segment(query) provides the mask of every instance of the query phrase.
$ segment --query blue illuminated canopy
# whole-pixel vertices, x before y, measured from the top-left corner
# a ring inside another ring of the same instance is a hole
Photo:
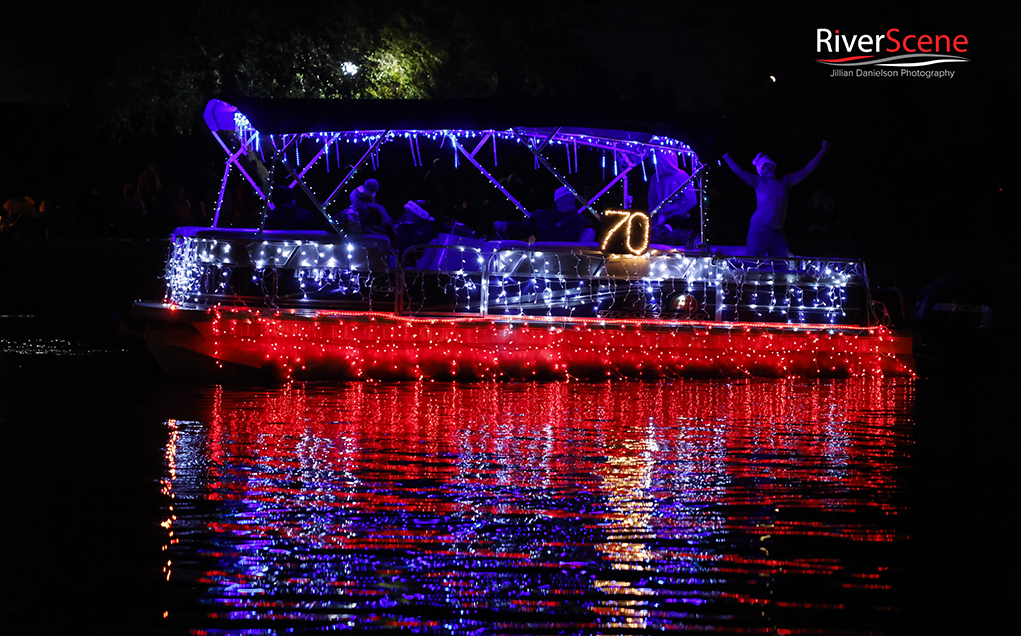
[[[688,146],[703,145],[703,141],[694,139],[693,129],[683,129],[676,123],[683,120],[690,125],[692,116],[651,104],[602,101],[571,102],[552,100],[456,99],[426,100],[347,100],[265,99],[241,97],[230,101],[212,100],[206,108],[205,119],[211,130],[234,130],[236,112],[242,113],[256,130],[265,135],[335,132],[406,131],[471,130],[477,131],[523,129],[534,131],[560,129],[560,135],[593,136],[604,139],[657,145],[654,139],[666,138]]]
[[[620,183],[625,208],[628,204],[628,175],[634,169],[646,179],[649,170],[657,171],[658,156],[674,157],[667,162],[684,167],[688,179],[648,212],[650,217],[691,183],[698,192],[706,164],[700,161],[691,143],[692,135],[678,128],[683,115],[655,104],[599,101],[460,99],[428,100],[281,100],[241,98],[229,102],[211,99],[204,112],[204,120],[229,157],[213,226],[217,225],[231,165],[237,168],[271,210],[266,175],[251,174],[248,162],[277,165],[289,173],[290,188],[298,187],[333,226],[327,208],[346,192],[355,173],[368,162],[377,163],[381,146],[398,139],[406,139],[416,166],[422,164],[419,139],[448,142],[456,169],[461,161],[470,163],[527,218],[531,214],[522,202],[504,187],[477,155],[486,143],[492,140],[493,166],[497,165],[497,142],[525,147],[534,157],[535,167],[541,165],[575,198],[578,208],[597,221],[602,216],[593,204]],[[328,173],[329,149],[343,141],[365,146],[364,154],[345,171],[337,184],[314,190],[306,181],[312,168],[322,159]],[[568,176],[578,171],[578,147],[596,150],[602,185],[594,195],[584,197]],[[566,149],[566,169],[558,169],[545,154],[555,145]]]

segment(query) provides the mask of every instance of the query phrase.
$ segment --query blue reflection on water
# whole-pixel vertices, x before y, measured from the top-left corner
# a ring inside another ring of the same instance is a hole
[[[293,628],[384,629],[450,633],[593,632],[676,629],[746,632],[796,630],[842,633],[881,629],[900,604],[891,582],[900,565],[897,548],[907,538],[898,519],[905,507],[897,476],[911,449],[911,381],[844,380],[836,381],[783,381],[461,385],[440,383],[303,385],[258,391],[209,388],[210,412],[199,421],[168,420],[166,458],[168,619],[197,632],[264,633]]]

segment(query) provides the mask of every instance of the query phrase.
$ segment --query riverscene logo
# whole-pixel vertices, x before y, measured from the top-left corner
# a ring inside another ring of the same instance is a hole
[[[953,78],[955,71],[947,68],[929,69],[918,68],[971,61],[959,54],[967,52],[969,41],[965,35],[954,35],[902,34],[900,29],[892,28],[881,34],[841,34],[840,29],[817,28],[816,33],[816,53],[825,57],[817,58],[817,62],[834,67],[830,77],[896,77]]]

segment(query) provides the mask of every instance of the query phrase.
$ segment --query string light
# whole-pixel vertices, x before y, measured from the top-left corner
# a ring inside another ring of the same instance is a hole
[[[569,314],[626,311],[638,316],[659,317],[668,300],[682,293],[696,296],[701,307],[716,306],[719,321],[750,319],[766,322],[860,324],[868,280],[861,263],[853,261],[780,260],[689,256],[682,252],[655,252],[643,257],[620,257],[582,250],[554,251],[507,249],[494,250],[494,244],[481,243],[481,247],[439,246],[420,248],[399,266],[397,253],[384,243],[333,243],[324,232],[322,240],[265,240],[252,243],[242,232],[235,238],[200,237],[183,230],[174,235],[166,270],[167,302],[206,304],[229,302],[234,280],[246,278],[255,283],[277,271],[279,295],[285,299],[289,281],[324,281],[322,272],[332,272],[327,280],[352,280],[343,272],[355,272],[361,282],[374,289],[373,302],[395,305],[398,297],[426,312],[431,298],[458,297],[454,304],[466,311],[483,315],[493,310],[529,312],[541,295],[554,301],[540,304],[567,309]],[[481,291],[492,289],[501,307],[483,306]],[[434,293],[420,287],[423,280],[443,281]],[[618,232],[627,225],[622,211],[614,211],[620,219],[612,230]],[[402,284],[398,271],[412,272]],[[636,252],[634,235],[625,240]],[[520,268],[525,259],[530,267]],[[417,261],[418,270],[408,265]]]
[[[488,319],[465,324],[465,317],[411,317],[382,312],[321,311],[313,317],[285,311],[273,312],[239,308],[211,308],[202,312],[206,319],[192,321],[197,333],[188,346],[199,353],[235,367],[272,370],[278,377],[293,379],[319,378],[400,380],[413,379],[596,379],[608,377],[746,376],[807,377],[912,375],[910,355],[884,328],[765,325],[758,323],[731,323],[532,317],[524,320]]]
[[[356,378],[373,375],[373,356],[388,355],[386,367],[401,377],[445,377],[452,365],[472,377],[533,377],[537,370],[559,377],[629,376],[632,366],[653,373],[687,375],[697,368],[730,375],[787,375],[912,373],[903,340],[879,329],[868,302],[868,279],[861,262],[836,259],[751,259],[649,249],[650,217],[642,211],[607,209],[608,231],[599,240],[602,251],[558,245],[509,248],[485,241],[414,248],[402,257],[385,242],[354,240],[325,233],[181,228],[173,234],[165,272],[166,292],[160,311],[207,313],[213,344],[193,344],[194,349],[218,362],[254,367],[277,365],[289,375],[296,368],[326,372],[346,363]],[[564,145],[569,173],[578,171],[577,145],[599,152],[605,181],[607,152],[613,153],[613,173],[619,178],[641,163],[651,154],[655,170],[658,151],[670,152],[699,172],[702,210],[706,204],[704,166],[687,144],[666,137],[648,136],[642,140],[608,131],[518,128],[505,130],[417,129],[323,132],[266,136],[266,151],[293,158],[298,166],[285,165],[314,201],[318,198],[303,178],[318,163],[334,144],[340,167],[339,143],[369,144],[369,149],[318,208],[325,209],[366,160],[378,169],[380,147],[399,137],[409,140],[413,164],[423,165],[419,141],[450,142],[457,168],[461,154],[493,182],[497,181],[474,158],[491,138],[495,166],[498,140],[527,144],[536,149]],[[263,135],[236,109],[219,101],[230,120],[206,116],[229,157],[224,179],[235,165],[254,184],[241,162],[247,146],[257,147]],[[434,359],[435,368],[407,370],[415,358]],[[228,122],[233,139],[220,138],[220,121]],[[528,214],[509,192],[500,191]],[[509,370],[523,363],[528,373]]]
[[[850,324],[863,316],[845,306],[849,289],[863,290],[859,263],[844,261],[771,262],[656,252],[615,264],[618,257],[585,250],[525,249],[487,250],[454,245],[422,247],[416,258],[424,259],[424,249],[446,254],[427,271],[398,265],[396,256],[387,245],[316,241],[226,239],[175,235],[167,268],[166,310],[213,312],[214,346],[195,344],[196,350],[219,361],[258,367],[275,360],[292,370],[299,357],[309,378],[320,372],[332,378],[340,361],[358,361],[356,377],[372,377],[374,365],[363,366],[381,351],[387,351],[387,377],[446,377],[437,360],[457,361],[461,378],[628,376],[632,365],[660,375],[721,374],[726,375],[911,374],[910,349],[884,328]],[[487,335],[508,330],[526,335],[495,341]],[[389,326],[385,339],[365,321]],[[240,307],[262,298],[265,309]],[[545,324],[547,336],[536,336],[535,324]],[[520,358],[528,360],[529,373],[520,374]],[[777,304],[777,287],[785,287],[783,304]],[[434,367],[423,370],[421,360],[434,359]],[[329,306],[353,308],[346,313]],[[540,360],[556,360],[551,368]],[[436,312],[454,315],[431,318]],[[477,320],[467,329],[465,319]]]

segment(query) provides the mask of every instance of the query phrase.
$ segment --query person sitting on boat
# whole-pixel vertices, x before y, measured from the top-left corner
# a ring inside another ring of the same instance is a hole
[[[394,224],[394,229],[398,250],[403,253],[409,247],[413,245],[427,244],[438,235],[438,224],[432,215],[424,208],[425,201],[413,201],[409,200],[404,206],[404,214]]]
[[[757,206],[751,219],[746,248],[746,256],[757,257],[785,258],[791,256],[783,230],[788,204],[788,188],[807,178],[817,167],[830,147],[829,141],[822,141],[822,150],[802,169],[779,178],[776,177],[776,164],[765,154],[759,153],[752,161],[758,175],[753,175],[742,168],[726,153],[723,158],[738,177],[747,184],[755,189]]]
[[[577,242],[587,240],[594,240],[594,231],[590,228],[588,220],[582,215],[572,191],[564,185],[554,192],[554,209],[536,211],[530,218],[515,222],[498,221],[494,223],[494,229],[508,238],[518,240],[525,240],[531,243],[536,241],[559,242]]]
[[[393,238],[393,224],[384,208],[376,203],[376,198],[379,188],[378,180],[370,178],[350,193],[350,204],[348,208],[332,217],[340,229],[350,234],[378,234]]]
[[[678,154],[671,152],[662,152],[656,151],[656,169],[649,184],[648,207],[650,214],[667,197],[674,196],[668,202],[662,205],[654,217],[650,235],[650,243],[669,245],[684,245],[693,248],[695,233],[691,212],[698,202],[693,180],[689,181],[689,174],[678,166]]]

